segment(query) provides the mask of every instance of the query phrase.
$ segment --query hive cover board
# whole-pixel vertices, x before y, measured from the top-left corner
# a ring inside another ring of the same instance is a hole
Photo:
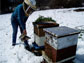
[[[49,28],[45,28],[44,31],[51,34],[52,35],[58,38],[70,35],[77,34],[81,32],[78,30],[73,29],[65,26],[60,26],[62,27],[57,27]]]

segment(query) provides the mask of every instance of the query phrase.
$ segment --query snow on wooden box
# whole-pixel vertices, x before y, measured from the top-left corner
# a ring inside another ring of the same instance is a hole
[[[34,43],[35,41],[37,45],[40,46],[44,46],[45,34],[44,30],[42,29],[46,28],[57,27],[60,25],[55,22],[50,22],[52,21],[48,22],[41,22],[37,23],[33,22],[34,28]]]
[[[80,32],[81,31],[77,30],[67,27],[63,26],[59,27],[49,28],[44,29],[45,33],[46,40],[45,45],[45,54],[51,59],[52,59],[53,62],[57,62],[71,57],[71,59],[75,56],[77,43],[78,39],[78,35]]]

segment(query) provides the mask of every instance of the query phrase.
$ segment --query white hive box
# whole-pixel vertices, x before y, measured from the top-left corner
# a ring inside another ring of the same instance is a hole
[[[45,33],[46,40],[45,45],[45,52],[46,56],[48,56],[52,61],[53,62],[59,62],[69,59],[69,60],[74,58],[75,56],[77,43],[78,39],[78,34],[81,32],[79,31],[68,27],[62,26],[61,27],[57,27],[49,28],[44,29]]]

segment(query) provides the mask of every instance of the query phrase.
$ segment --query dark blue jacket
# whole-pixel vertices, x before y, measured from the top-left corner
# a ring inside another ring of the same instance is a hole
[[[12,19],[14,19],[18,22],[16,23],[19,23],[20,27],[24,30],[25,28],[25,24],[27,20],[28,17],[26,16],[24,11],[23,8],[23,4],[21,4],[17,6],[14,11],[12,15]]]

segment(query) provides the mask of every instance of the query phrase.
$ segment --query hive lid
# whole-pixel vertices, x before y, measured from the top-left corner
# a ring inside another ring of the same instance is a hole
[[[33,22],[33,25],[38,27],[39,28],[44,28],[55,27],[59,26],[59,24],[55,22],[50,21],[48,22],[37,22],[39,23]]]
[[[49,28],[45,28],[44,31],[58,38],[67,36],[77,34],[81,32],[78,30],[73,29],[68,27],[62,26],[61,27],[57,27]]]

